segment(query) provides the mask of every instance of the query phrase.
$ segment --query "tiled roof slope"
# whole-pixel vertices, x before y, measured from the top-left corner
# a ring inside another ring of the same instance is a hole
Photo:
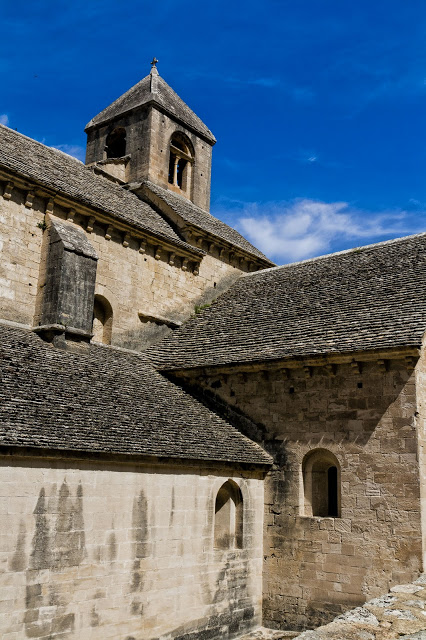
[[[285,266],[266,270],[243,276],[211,306],[151,350],[151,354],[161,369],[174,369],[311,356],[347,352],[420,345],[426,328],[426,234],[420,234]]]
[[[234,229],[197,206],[182,196],[171,191],[163,188],[149,181],[144,181],[145,193],[149,200],[149,191],[158,197],[179,216],[185,221],[216,237],[225,241],[263,260],[270,265],[275,265],[269,259]]]
[[[181,240],[166,221],[146,203],[142,202],[137,196],[108,180],[95,175],[92,171],[76,159],[62,152],[44,145],[0,124],[0,166],[18,173],[25,178],[49,188],[86,205],[95,208],[113,216],[117,219],[152,233],[157,236],[194,251],[194,249]]]
[[[201,120],[188,106],[158,74],[158,72],[154,72],[145,77],[97,115],[86,125],[86,131],[94,126],[110,120],[133,109],[148,103],[153,102],[157,104],[168,112],[177,119],[188,125],[191,128],[202,135],[213,144],[217,141],[212,133]]]
[[[263,449],[154,370],[146,357],[95,345],[76,353],[61,350],[45,343],[30,331],[0,325],[0,445],[86,452],[95,452],[258,464],[269,464],[271,459]]]

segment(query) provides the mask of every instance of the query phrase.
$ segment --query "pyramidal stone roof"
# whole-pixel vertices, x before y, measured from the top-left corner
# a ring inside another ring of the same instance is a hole
[[[407,347],[420,348],[426,327],[426,232],[417,235],[350,250],[280,267],[263,270],[242,277],[210,306],[170,336],[148,351],[161,370],[186,369],[299,358]]]
[[[44,342],[31,331],[0,324],[0,446],[45,449],[60,451],[110,454],[211,461],[242,464],[269,465],[272,459],[262,448],[190,395],[155,371],[146,356],[97,345],[90,345],[75,352],[64,351]]]
[[[157,68],[153,67],[150,74],[144,78],[97,115],[86,125],[85,131],[114,119],[118,116],[150,103],[156,104],[177,120],[185,124],[213,144],[217,141],[215,137],[202,121],[159,75]]]
[[[140,200],[137,196],[108,180],[95,175],[92,170],[76,159],[58,150],[46,146],[5,126],[0,125],[0,167],[16,172],[21,176],[40,185],[47,187],[78,202],[111,215],[122,221],[193,252],[204,253],[181,240],[169,224],[148,204]]]

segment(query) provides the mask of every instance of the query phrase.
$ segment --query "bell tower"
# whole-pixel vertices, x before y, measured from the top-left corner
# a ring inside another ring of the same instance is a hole
[[[151,70],[149,74],[91,120],[85,128],[87,135],[86,164],[106,173],[117,182],[134,186],[146,180],[183,196],[208,212],[210,204],[210,191],[212,148],[216,141],[210,130],[159,75],[157,65],[158,61],[155,57],[151,63]]]

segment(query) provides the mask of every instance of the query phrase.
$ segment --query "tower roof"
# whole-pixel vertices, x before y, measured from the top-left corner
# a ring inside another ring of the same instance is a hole
[[[174,118],[180,121],[208,140],[213,145],[216,141],[215,137],[202,121],[159,75],[157,68],[153,66],[150,73],[92,119],[85,127],[85,131],[114,119],[118,116],[144,105],[154,103],[164,110]]]

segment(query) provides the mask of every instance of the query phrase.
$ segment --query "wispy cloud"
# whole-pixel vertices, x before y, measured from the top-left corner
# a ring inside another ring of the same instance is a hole
[[[54,148],[74,157],[83,162],[85,161],[85,149],[79,145],[65,144],[61,144],[59,145],[52,145]]]
[[[345,202],[324,202],[308,199],[298,199],[291,202],[245,203],[231,204],[237,229],[247,237],[252,243],[277,262],[285,262],[307,258],[343,248],[387,239],[421,230],[419,219],[405,210],[396,210],[377,213],[358,209]]]
[[[7,126],[9,123],[9,118],[7,114],[0,114],[0,124]]]
[[[259,87],[267,89],[278,89],[286,95],[291,97],[295,102],[304,103],[310,102],[314,99],[315,94],[311,87],[305,86],[299,86],[293,85],[277,75],[252,77],[211,73],[208,73],[192,70],[186,74],[194,78],[204,78],[218,82],[223,82],[235,88],[248,87]]]

